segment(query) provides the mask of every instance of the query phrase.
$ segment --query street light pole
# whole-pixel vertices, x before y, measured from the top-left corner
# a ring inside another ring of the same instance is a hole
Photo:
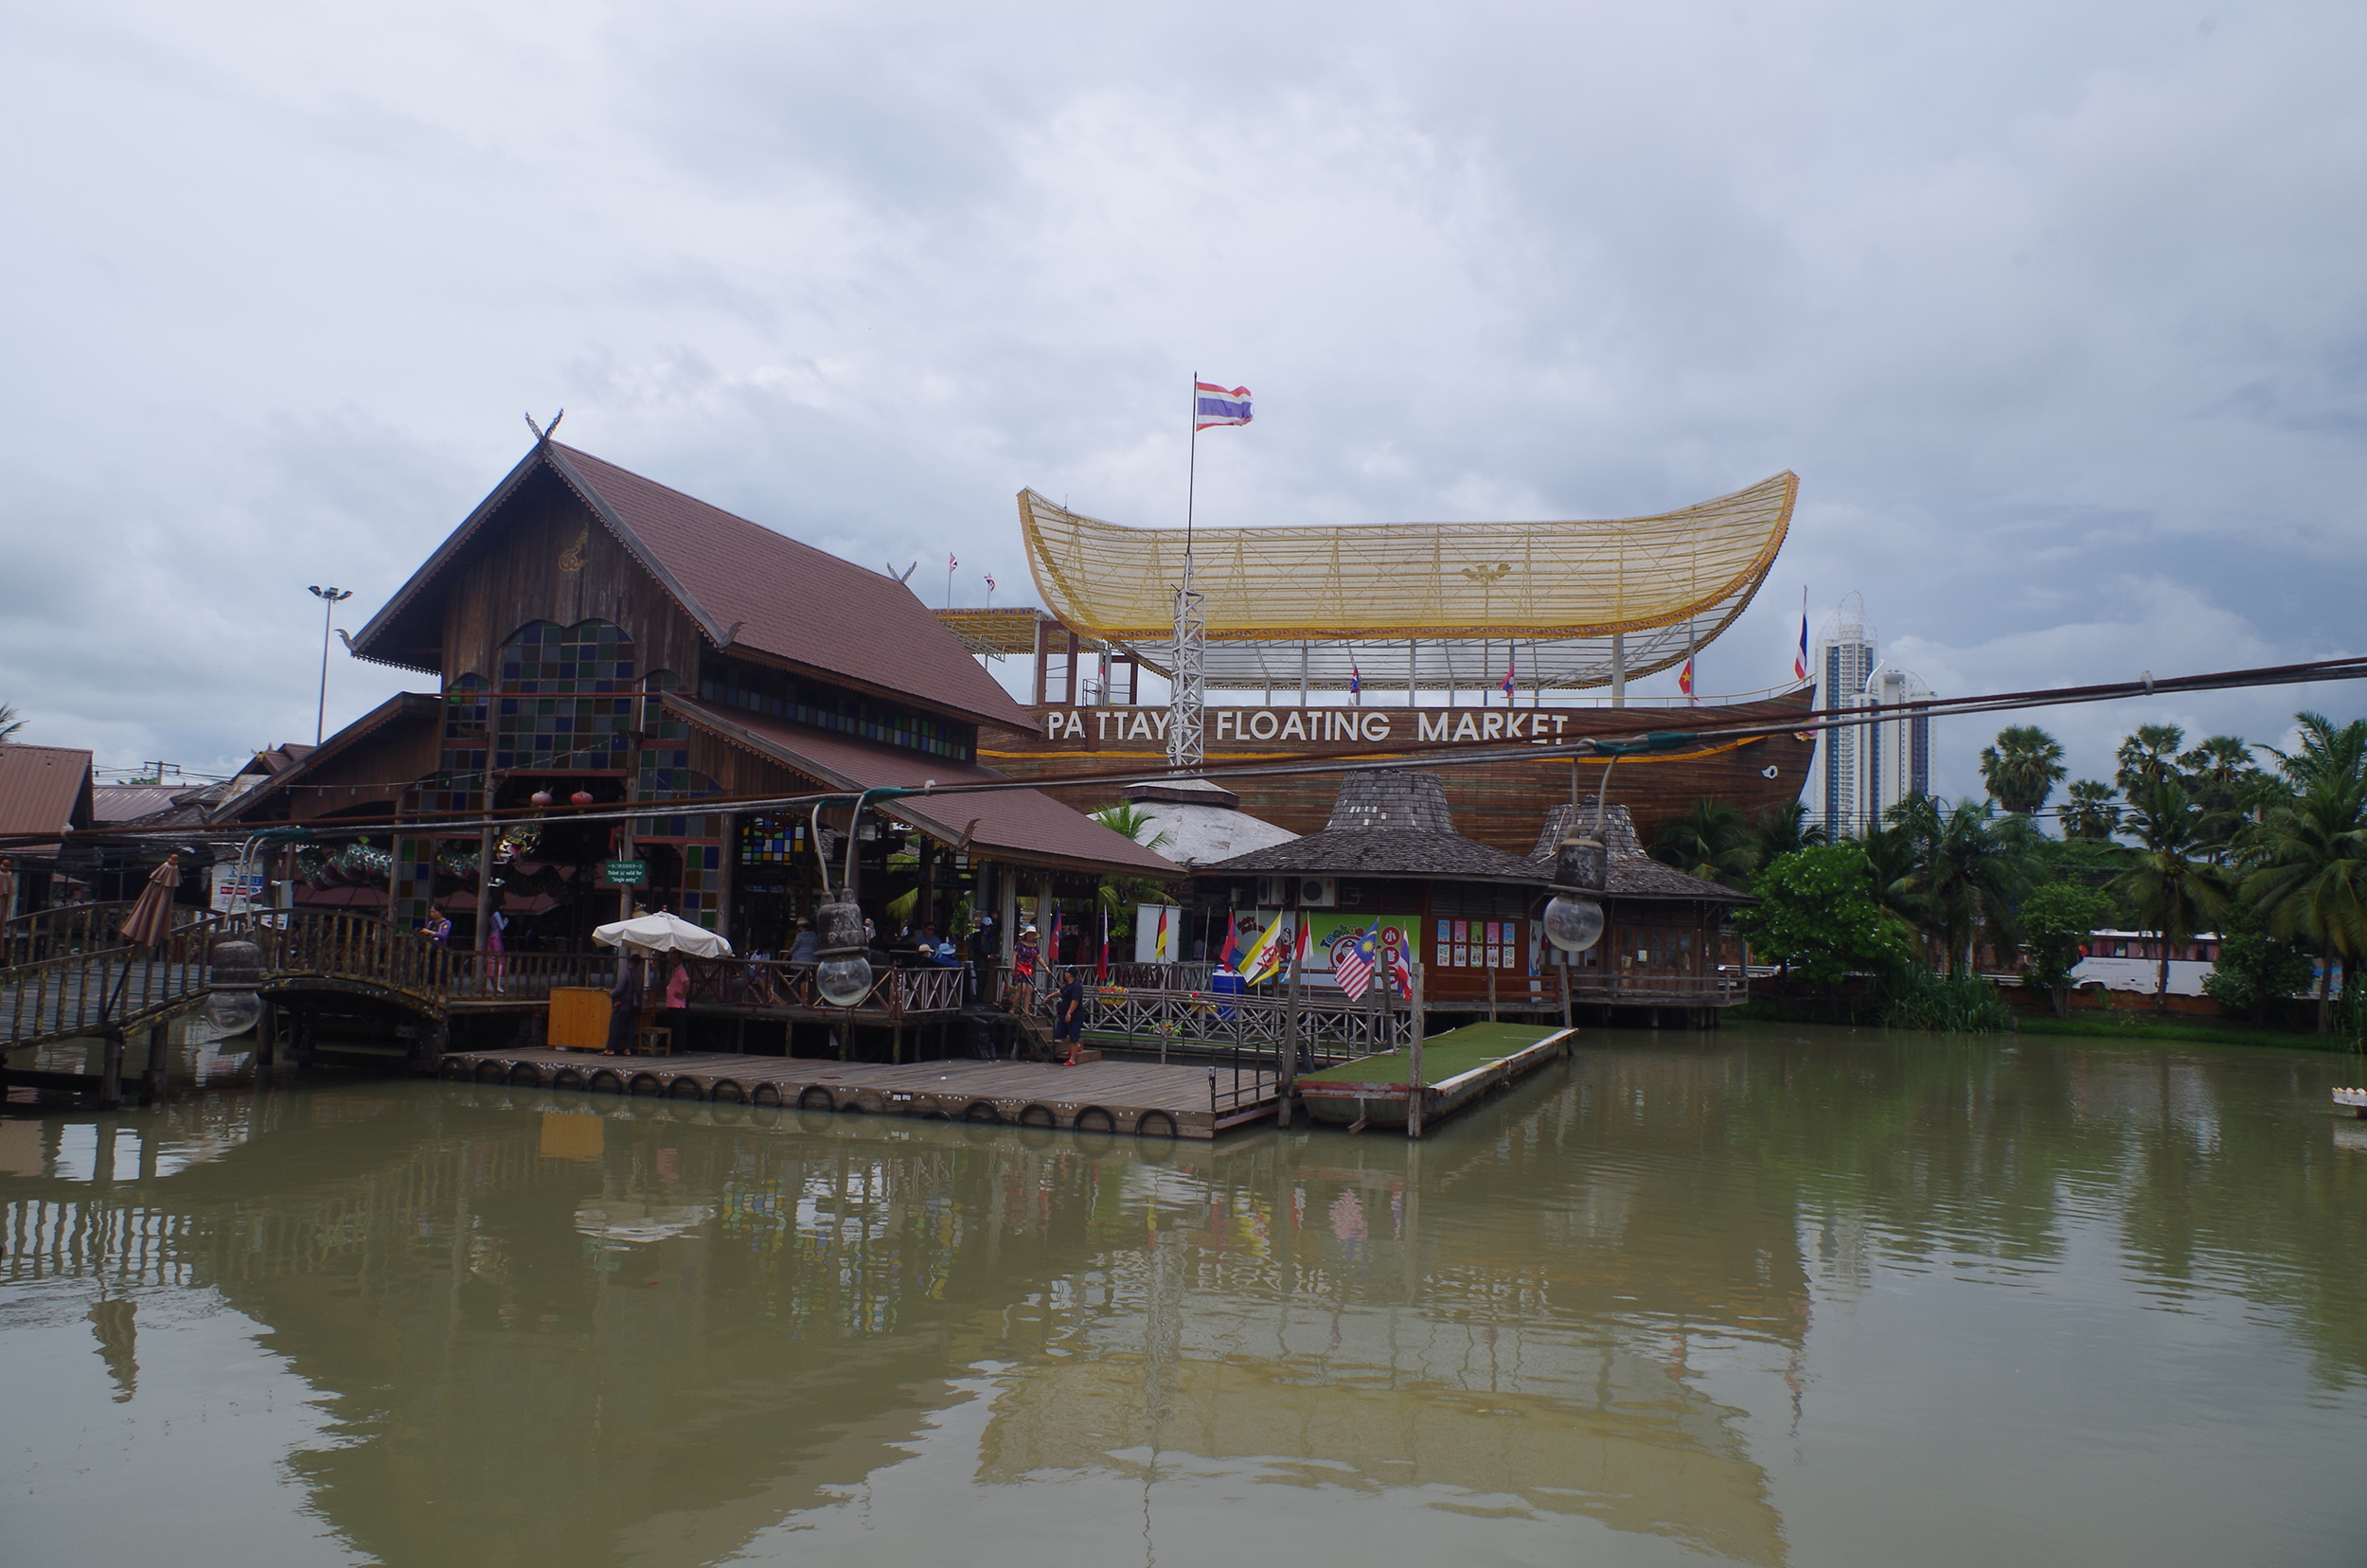
[[[318,707],[316,714],[316,746],[323,740],[325,733],[326,686],[334,606],[339,601],[352,597],[351,591],[341,590],[333,586],[311,585],[309,591],[324,601],[324,632]]]

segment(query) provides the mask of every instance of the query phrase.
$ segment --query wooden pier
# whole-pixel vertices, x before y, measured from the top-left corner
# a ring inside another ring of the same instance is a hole
[[[899,1064],[755,1055],[688,1054],[667,1057],[617,1057],[546,1048],[448,1052],[441,1060],[440,1075],[448,1079],[520,1087],[934,1118],[975,1123],[1198,1139],[1275,1114],[1281,1088],[1272,1072],[1099,1060],[1070,1067],[1045,1063],[954,1059]]]

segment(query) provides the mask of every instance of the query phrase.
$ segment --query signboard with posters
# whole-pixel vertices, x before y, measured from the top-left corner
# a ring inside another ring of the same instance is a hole
[[[235,863],[218,863],[210,868],[210,909],[217,914],[247,913],[263,908],[268,903],[269,886],[267,879],[259,870],[241,873]]]

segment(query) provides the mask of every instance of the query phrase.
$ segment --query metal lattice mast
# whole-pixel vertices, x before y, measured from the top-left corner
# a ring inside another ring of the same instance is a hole
[[[1187,465],[1187,511],[1183,573],[1174,597],[1171,693],[1166,753],[1172,769],[1198,771],[1203,763],[1202,728],[1205,685],[1204,660],[1205,613],[1203,597],[1194,588],[1192,543],[1193,511],[1196,499],[1196,451],[1199,423],[1199,382],[1194,371],[1189,404],[1190,439]]]
[[[1193,587],[1191,556],[1187,548],[1181,583],[1175,592],[1173,661],[1167,750],[1171,768],[1197,771],[1203,762],[1202,731],[1205,682],[1203,661],[1206,620],[1204,597]]]

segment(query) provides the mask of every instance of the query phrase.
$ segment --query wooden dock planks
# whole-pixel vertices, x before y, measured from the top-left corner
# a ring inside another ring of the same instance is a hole
[[[452,1079],[543,1088],[932,1117],[973,1122],[1201,1139],[1275,1113],[1279,1086],[1272,1074],[1221,1074],[1214,1105],[1206,1067],[1095,1060],[1076,1066],[959,1059],[902,1064],[724,1054],[614,1058],[543,1048],[452,1052],[442,1058],[441,1075]]]

